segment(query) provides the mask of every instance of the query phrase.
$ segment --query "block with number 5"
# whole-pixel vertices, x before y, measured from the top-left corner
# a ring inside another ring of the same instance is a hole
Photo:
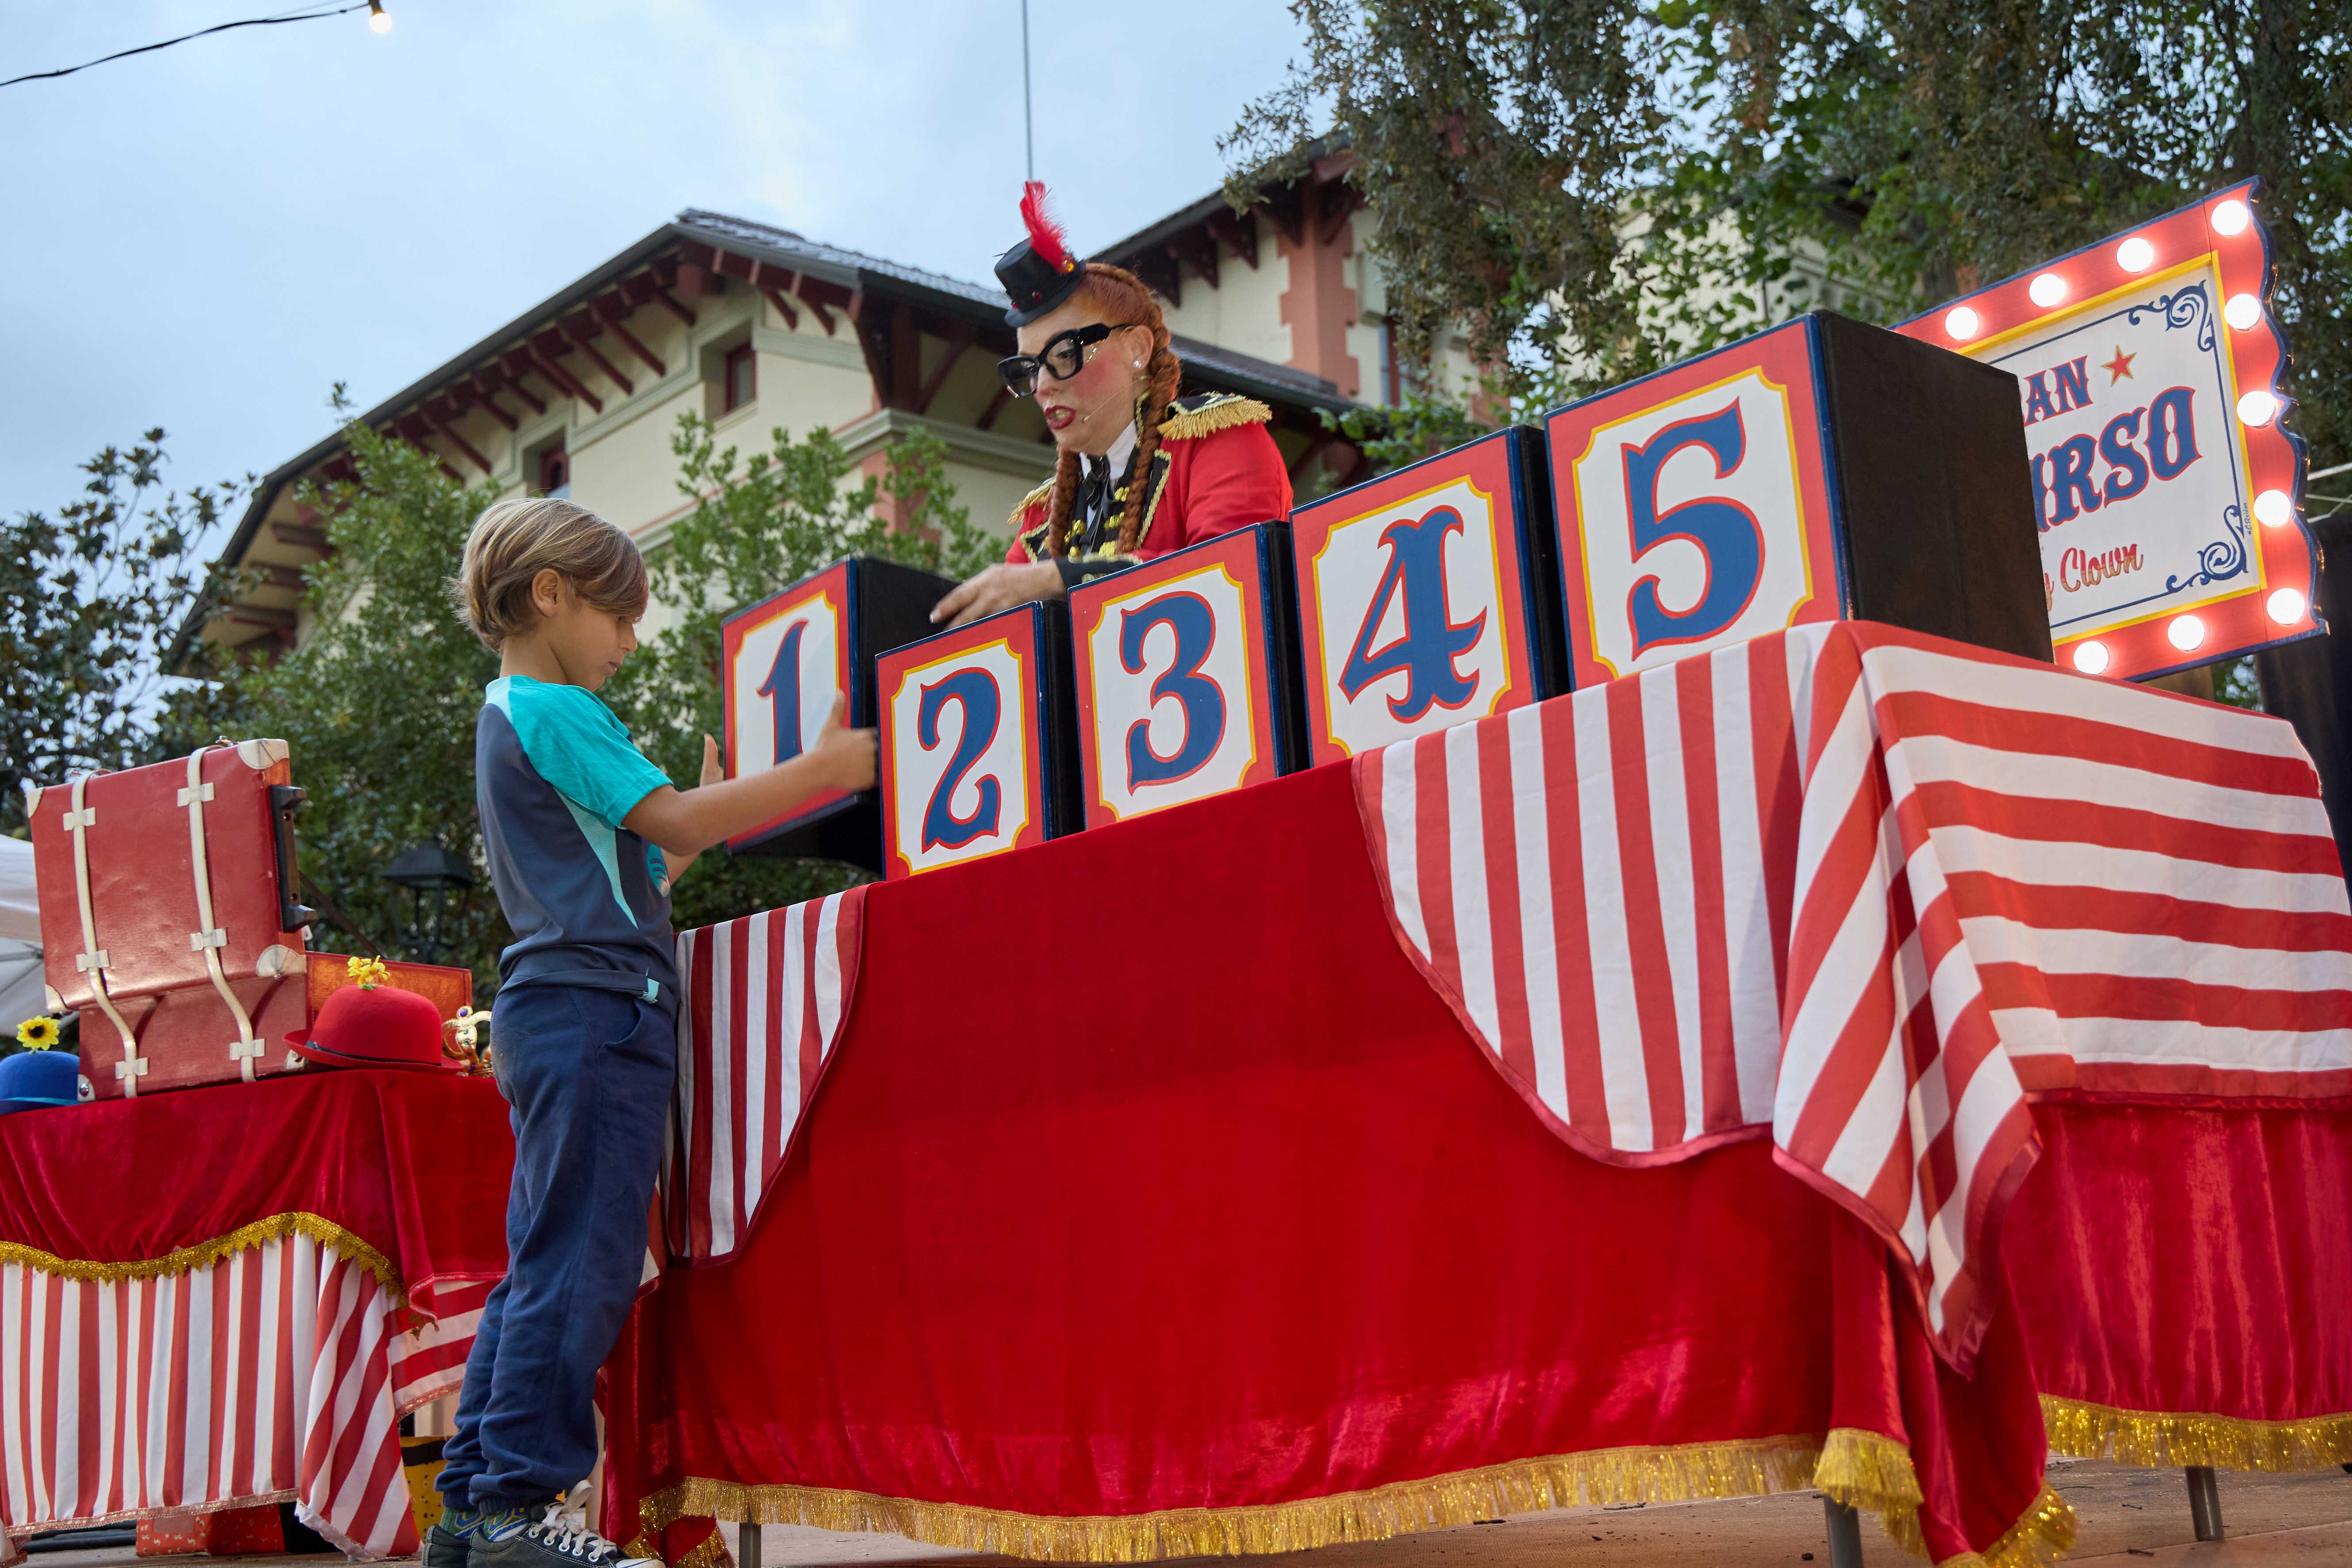
[[[1057,603],[1022,605],[882,655],[874,666],[880,709],[880,773],[886,874],[893,879],[982,858],[1071,832],[1078,826],[1066,606]]]
[[[1069,596],[1085,823],[1092,827],[1267,780],[1297,766],[1296,655],[1292,646],[1286,525],[1276,521],[1241,529],[1073,588]]]
[[[929,611],[955,585],[952,579],[867,557],[851,556],[730,616],[722,624],[723,753],[729,778],[788,761],[814,743],[837,697],[847,696],[849,727],[872,727],[877,712],[869,679],[875,655],[929,634]],[[736,853],[835,858],[881,870],[880,820],[876,794],[849,795],[835,791],[816,795],[792,813],[729,841]]]
[[[1309,762],[1320,763],[1528,704],[1566,689],[1558,668],[1558,593],[1542,457],[1536,431],[1512,426],[1294,510],[1292,529]]]
[[[1948,352],[1825,312],[1815,313],[1557,410],[1547,420],[1572,679],[1580,688],[1804,623],[1860,616],[2046,660],[2051,653],[2016,380]]]

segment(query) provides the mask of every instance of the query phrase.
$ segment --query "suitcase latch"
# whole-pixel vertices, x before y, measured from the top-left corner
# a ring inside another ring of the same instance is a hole
[[[225,949],[228,935],[224,928],[207,931],[192,931],[189,935],[191,952],[203,952],[208,949]]]

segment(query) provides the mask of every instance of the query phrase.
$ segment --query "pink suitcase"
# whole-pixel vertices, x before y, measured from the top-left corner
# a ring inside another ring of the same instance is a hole
[[[79,1013],[82,1069],[100,1099],[257,1078],[300,1068],[282,1041],[310,1016],[304,928],[315,914],[292,898],[293,847],[289,816],[304,794],[293,785],[284,741],[257,740],[201,749],[188,758],[26,790],[47,981],[62,1003]]]

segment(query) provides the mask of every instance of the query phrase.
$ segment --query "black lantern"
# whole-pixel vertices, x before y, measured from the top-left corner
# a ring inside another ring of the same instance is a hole
[[[412,918],[404,935],[406,946],[417,962],[441,963],[452,950],[445,931],[462,918],[467,897],[476,881],[468,862],[436,841],[426,841],[404,851],[381,874],[384,880],[412,890]]]

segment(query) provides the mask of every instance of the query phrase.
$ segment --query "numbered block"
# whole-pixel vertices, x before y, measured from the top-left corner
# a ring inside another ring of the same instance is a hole
[[[1057,603],[1018,606],[882,655],[876,660],[877,688],[881,707],[880,766],[886,875],[894,879],[981,858],[1074,831],[1078,825],[1066,605]]]
[[[870,679],[876,656],[931,634],[929,612],[955,584],[952,580],[887,561],[852,556],[728,617],[722,624],[723,753],[729,778],[791,760],[814,743],[836,698],[846,696],[851,728],[872,727],[878,713]],[[877,793],[818,795],[795,811],[728,841],[736,853],[835,858],[881,871],[881,817]]]
[[[1278,521],[1238,530],[1072,589],[1069,599],[1085,826],[1092,827],[1270,779],[1298,764],[1297,669],[1289,618],[1287,528]]]
[[[1863,617],[2046,660],[2051,655],[2017,384],[1960,356],[1826,312],[1819,312],[1555,411],[1547,421],[1571,678],[1580,687],[1807,622]]]
[[[1534,702],[1566,689],[1559,670],[1558,590],[1543,460],[1535,431],[1514,426],[1295,510],[1292,530],[1308,762],[1320,763]]]

